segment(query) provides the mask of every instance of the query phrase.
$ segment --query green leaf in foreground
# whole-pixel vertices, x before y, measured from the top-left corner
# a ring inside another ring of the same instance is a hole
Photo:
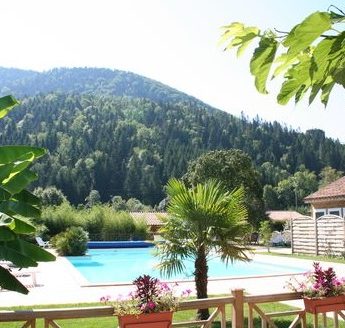
[[[299,24],[294,27],[288,35],[286,39],[284,40],[283,45],[288,48],[288,52],[287,52],[289,56],[294,56],[303,51],[307,48],[323,33],[331,28],[331,17],[329,13],[325,12],[315,12],[310,15],[306,18]]]
[[[286,79],[282,86],[277,98],[279,104],[286,104],[292,97],[296,96],[296,101],[299,101],[303,95],[309,87],[311,83],[309,72],[311,63],[310,57],[307,53],[299,57],[300,61],[299,63],[290,68],[286,76]]]
[[[1,287],[8,290],[14,290],[23,294],[28,294],[29,290],[12,275],[8,270],[4,268],[0,265],[0,275]]]
[[[35,228],[27,218],[38,218],[40,214],[38,198],[25,189],[32,181],[36,179],[36,174],[29,169],[30,165],[37,159],[45,154],[45,150],[41,148],[26,146],[16,146],[0,146],[0,259],[11,262],[18,267],[24,267],[37,266],[39,261],[52,261],[56,258],[50,253],[37,246],[22,239],[22,235],[27,234],[35,233]],[[27,294],[28,290],[11,272],[2,266],[0,266],[0,287],[22,293]],[[0,98],[0,118],[4,117],[18,102],[10,96]]]
[[[44,155],[46,153],[45,149],[37,147],[25,146],[14,145],[12,146],[1,146],[0,149],[0,164],[13,164],[14,162],[21,161],[28,161],[32,162],[37,159]]]
[[[16,99],[9,95],[10,96],[7,96],[0,98],[0,119],[7,115],[17,104],[19,104],[17,100]]]
[[[255,50],[252,58],[250,64],[250,69],[251,73],[255,76],[255,86],[259,92],[267,94],[266,86],[266,82],[273,62],[276,54],[278,42],[274,38],[268,37],[263,37],[260,41],[258,46]]]
[[[259,35],[260,31],[257,27],[245,27],[243,24],[235,22],[228,26],[223,27],[224,32],[221,38],[220,43],[229,42],[226,46],[226,50],[234,47],[238,47],[237,54],[238,56],[242,55],[244,51],[253,40]]]
[[[327,12],[313,12],[300,23],[294,26],[289,32],[281,31],[274,32],[270,31],[260,34],[259,29],[252,27],[245,32],[247,28],[242,23],[236,22],[224,27],[225,31],[221,38],[221,43],[230,40],[225,50],[238,47],[238,54],[242,53],[247,44],[256,37],[260,38],[259,47],[255,51],[250,62],[251,73],[255,76],[255,86],[260,93],[267,93],[266,84],[273,63],[275,68],[272,79],[281,74],[285,74],[281,89],[277,97],[278,104],[286,105],[293,97],[296,103],[300,101],[306,93],[310,91],[309,103],[310,105],[321,91],[320,101],[326,106],[331,92],[337,83],[345,88],[345,32],[342,24],[345,22],[345,13],[333,6],[329,6],[336,8],[338,12],[331,11]],[[277,48],[281,45],[282,51],[277,59],[275,59]]]

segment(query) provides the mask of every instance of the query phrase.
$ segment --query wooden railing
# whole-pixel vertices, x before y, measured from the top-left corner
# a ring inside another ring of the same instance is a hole
[[[306,315],[304,309],[265,313],[259,305],[266,303],[273,303],[292,300],[297,300],[302,297],[296,293],[285,293],[266,295],[245,295],[242,289],[232,290],[232,295],[228,297],[223,297],[185,301],[181,302],[177,311],[183,311],[195,309],[210,308],[215,309],[207,320],[195,320],[173,323],[173,327],[196,327],[207,328],[212,327],[213,322],[218,318],[219,322],[221,328],[226,328],[227,321],[225,309],[226,305],[230,305],[232,309],[232,315],[231,324],[232,328],[244,328],[244,313],[245,305],[248,304],[248,328],[254,328],[254,314],[256,313],[261,320],[261,327],[264,328],[270,327],[277,328],[272,318],[286,316],[294,316],[289,328],[295,328],[299,323],[302,328],[306,328]],[[109,317],[113,316],[113,308],[109,306],[103,306],[101,307],[71,308],[47,309],[40,309],[25,311],[0,311],[0,322],[24,322],[22,328],[35,328],[37,323],[37,319],[43,319],[45,328],[51,327],[56,328],[60,327],[55,320],[86,318],[105,317]],[[343,312],[337,312],[334,316],[334,327],[338,328],[338,317],[345,319]],[[323,326],[327,328],[326,316],[323,316]],[[314,326],[317,327],[318,323],[318,319],[314,315]]]
[[[265,313],[259,306],[259,304],[268,303],[273,303],[294,300],[300,299],[301,298],[300,294],[296,293],[283,293],[281,294],[265,295],[257,296],[253,295],[244,297],[244,303],[248,303],[248,328],[254,328],[254,311],[258,314],[261,320],[261,327],[264,328],[269,327],[278,328],[275,324],[272,319],[275,317],[290,316],[295,316],[288,328],[295,328],[299,323],[302,328],[306,328],[306,315],[304,309],[298,310],[293,310],[277,312]],[[238,327],[243,327],[243,325],[239,325]]]
[[[225,306],[228,304],[235,304],[235,296],[230,297],[215,298],[205,299],[193,300],[181,302],[179,306],[178,311],[190,310],[195,309],[211,308],[215,308],[214,312],[210,316],[207,320],[196,320],[184,322],[173,323],[172,327],[188,327],[193,326],[194,328],[197,324],[200,327],[206,328],[210,327],[217,317],[220,316],[220,328],[226,328],[226,319]]]

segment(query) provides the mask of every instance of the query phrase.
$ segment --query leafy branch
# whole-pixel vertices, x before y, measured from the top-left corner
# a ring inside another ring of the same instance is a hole
[[[293,98],[297,104],[308,91],[310,105],[319,93],[321,101],[326,107],[333,87],[337,84],[345,87],[345,32],[340,24],[345,22],[345,14],[338,8],[330,6],[328,12],[314,12],[294,27],[288,32],[267,30],[263,32],[257,27],[246,27],[243,23],[235,22],[223,27],[223,33],[220,40],[220,44],[225,44],[225,52],[237,47],[237,56],[242,55],[244,51],[252,42],[256,41],[257,45],[250,61],[250,72],[255,78],[255,86],[260,93],[267,94],[266,84],[269,79],[273,79],[279,75],[283,75],[284,80],[277,98],[279,104],[285,105]],[[340,13],[329,10],[333,7]]]
[[[40,216],[39,199],[25,188],[37,178],[36,174],[29,169],[33,162],[47,153],[44,149],[30,146],[14,146],[0,146],[0,260],[10,261],[14,266],[21,268],[33,267],[37,266],[39,261],[52,261],[56,259],[51,253],[25,240],[23,236],[35,233],[35,227],[30,223],[30,218],[36,218]],[[26,294],[28,293],[28,289],[13,275],[11,271],[2,264],[0,264],[0,287],[6,289]],[[0,119],[7,115],[19,102],[11,96],[0,97]]]

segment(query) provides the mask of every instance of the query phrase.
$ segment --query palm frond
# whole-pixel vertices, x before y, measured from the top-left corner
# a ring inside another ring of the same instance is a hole
[[[245,192],[243,188],[239,188],[231,192],[225,190],[221,182],[214,180],[209,180],[202,184],[198,184],[194,187],[189,189],[180,181],[175,179],[170,179],[167,188],[169,199],[168,211],[169,215],[164,227],[161,230],[162,235],[166,242],[159,245],[158,251],[158,256],[160,260],[159,268],[162,273],[169,276],[184,269],[183,260],[190,258],[196,258],[198,249],[203,248],[206,255],[212,254],[212,250],[216,250],[219,254],[222,260],[226,262],[235,260],[248,261],[248,254],[249,248],[244,242],[244,237],[248,231],[247,215],[247,211],[244,205]]]
[[[156,267],[160,271],[161,275],[166,277],[170,277],[175,274],[181,273],[185,270],[185,266],[182,260],[175,257],[173,257],[160,262]]]

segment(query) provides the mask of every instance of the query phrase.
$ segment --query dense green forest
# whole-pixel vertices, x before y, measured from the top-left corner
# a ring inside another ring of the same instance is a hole
[[[305,192],[316,190],[324,166],[328,166],[337,170],[345,171],[345,147],[339,141],[327,138],[322,130],[312,130],[302,133],[274,123],[264,122],[258,118],[251,121],[244,117],[239,118],[211,107],[196,99],[160,83],[131,73],[101,69],[55,69],[44,73],[0,68],[0,94],[12,94],[21,100],[21,105],[0,123],[0,144],[29,144],[48,148],[48,155],[41,159],[34,167],[40,178],[33,187],[54,185],[62,191],[73,204],[83,203],[92,189],[98,190],[102,201],[109,201],[112,196],[119,195],[126,199],[134,197],[146,204],[156,205],[165,197],[163,187],[170,177],[181,177],[186,171],[188,162],[209,150],[237,148],[249,154],[261,176],[261,182],[265,189],[268,207],[283,208],[294,205],[301,205],[303,194],[298,195],[298,204],[296,200],[296,190],[291,190],[302,176],[310,182]],[[291,192],[287,197],[278,187],[283,181],[291,181],[287,187]]]

